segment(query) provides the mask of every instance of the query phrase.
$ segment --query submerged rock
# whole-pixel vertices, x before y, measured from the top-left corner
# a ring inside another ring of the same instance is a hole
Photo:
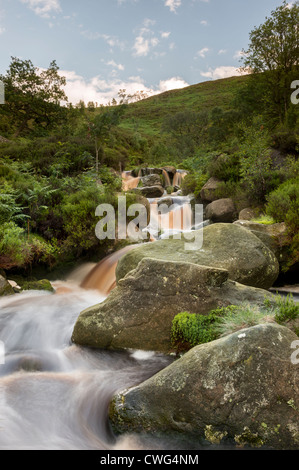
[[[22,286],[22,290],[38,290],[45,291],[54,292],[54,289],[52,285],[49,280],[45,279],[42,280],[28,281],[23,282],[21,288]]]
[[[122,392],[115,396],[111,402],[109,414],[112,427],[116,433],[168,433],[183,434],[196,442],[218,444],[228,442],[237,446],[265,447],[276,449],[299,449],[299,426],[298,421],[299,399],[299,387],[298,366],[291,363],[292,344],[298,337],[287,328],[274,324],[264,324],[243,330],[207,344],[196,347],[154,376],[136,387]]]
[[[203,227],[202,231],[203,243],[202,248],[194,251],[185,250],[185,239],[178,240],[172,239],[160,240],[154,243],[144,244],[137,247],[124,256],[119,262],[116,271],[117,280],[121,279],[129,272],[136,268],[139,262],[144,258],[153,258],[168,261],[185,261],[200,265],[214,267],[228,270],[229,278],[242,284],[265,289],[271,288],[279,275],[279,264],[275,255],[257,236],[245,228],[234,224],[219,224]],[[193,235],[200,236],[199,232],[195,231]]]
[[[172,349],[171,338],[172,321],[178,313],[186,311],[196,313],[207,314],[214,308],[246,302],[262,304],[267,293],[263,290],[245,286],[228,280],[228,274],[226,270],[196,265],[191,263],[167,261],[145,258],[139,264],[135,270],[129,272],[127,276],[119,281],[116,287],[103,303],[92,307],[82,312],[76,322],[72,337],[73,342],[81,345],[104,349],[132,349],[153,351],[169,353]]]

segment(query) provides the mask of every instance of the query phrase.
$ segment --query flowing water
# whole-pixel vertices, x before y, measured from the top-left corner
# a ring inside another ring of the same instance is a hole
[[[116,438],[109,427],[108,410],[111,397],[118,391],[137,385],[168,365],[173,360],[169,357],[140,351],[114,352],[93,350],[72,344],[71,337],[74,325],[78,316],[84,309],[103,301],[115,285],[115,270],[118,260],[134,246],[128,246],[97,264],[88,264],[77,270],[65,281],[54,282],[55,293],[31,291],[0,299],[0,346],[4,347],[4,361],[0,361],[0,450],[84,450],[90,449],[105,450],[170,449],[177,445],[172,442],[145,438],[141,436],[127,436]],[[176,214],[171,214],[170,225],[160,216],[160,222],[165,230],[182,230],[181,221],[176,222],[176,216],[188,201],[181,199]],[[133,180],[127,173],[124,178],[125,187],[138,185],[138,178]]]
[[[136,351],[123,353],[91,350],[71,344],[72,329],[80,311],[105,299],[98,291],[83,290],[72,281],[65,284],[66,293],[27,292],[0,300],[0,338],[5,348],[5,363],[0,366],[0,450],[33,450],[142,449],[146,444],[136,437],[128,436],[116,439],[109,428],[107,415],[110,399],[115,392],[142,382],[169,364],[170,359],[161,355]],[[61,288],[64,283],[58,282],[54,287]],[[157,449],[162,443],[151,444]]]

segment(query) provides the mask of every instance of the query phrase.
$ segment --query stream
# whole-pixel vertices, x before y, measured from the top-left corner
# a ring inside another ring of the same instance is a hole
[[[0,299],[0,340],[5,344],[5,363],[0,366],[0,450],[117,450],[121,449],[136,450],[142,449],[149,444],[133,436],[115,438],[109,426],[107,416],[110,399],[115,392],[142,382],[169,364],[171,359],[160,355],[138,351],[119,352],[95,351],[73,345],[70,340],[74,324],[80,311],[105,299],[98,292],[82,289],[66,282],[65,287],[68,293],[54,294],[33,291]],[[161,442],[151,443],[156,448],[160,448]]]
[[[72,344],[71,337],[74,325],[81,311],[104,300],[115,285],[115,270],[118,260],[133,246],[129,246],[109,256],[97,264],[84,265],[71,274],[68,279],[52,283],[55,293],[32,291],[24,292],[13,296],[0,298],[0,344],[4,349],[4,364],[0,363],[0,450],[138,450],[149,449],[162,450],[184,448],[185,444],[172,442],[168,439],[131,435],[115,437],[109,425],[108,412],[110,400],[116,392],[137,385],[167,366],[174,360],[170,357],[150,352],[138,351],[117,352],[93,350]],[[179,229],[172,220],[170,229]],[[138,178],[132,183],[137,186]]]

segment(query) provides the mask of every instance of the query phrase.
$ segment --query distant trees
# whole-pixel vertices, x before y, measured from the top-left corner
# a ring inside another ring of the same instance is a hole
[[[291,104],[290,98],[292,81],[298,78],[299,64],[299,1],[291,4],[284,1],[282,5],[275,9],[262,25],[253,29],[250,34],[250,41],[248,49],[243,51],[243,58],[244,68],[253,73],[253,78],[262,94],[261,98],[268,115],[277,119],[282,123],[285,119]]]
[[[46,128],[50,127],[62,118],[63,110],[61,106],[62,101],[67,101],[67,98],[62,87],[66,84],[66,79],[58,74],[59,68],[54,60],[52,61],[48,69],[42,70],[34,66],[30,60],[22,60],[12,56],[12,60],[6,75],[0,76],[0,80],[4,83],[5,89],[5,106],[2,106],[0,112],[5,114],[9,114],[11,122],[15,129],[15,136],[19,135],[24,131],[37,127],[42,128]]]
[[[209,119],[208,113],[204,111],[200,112],[197,112],[186,109],[177,113],[168,115],[164,120],[162,126],[162,132],[170,134],[176,143],[177,147],[182,154],[186,156],[193,153],[195,147],[202,143],[208,125]]]

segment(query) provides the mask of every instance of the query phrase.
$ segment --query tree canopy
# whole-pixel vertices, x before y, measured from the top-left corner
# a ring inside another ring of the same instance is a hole
[[[29,129],[36,127],[48,128],[62,116],[63,108],[60,106],[62,101],[67,102],[67,98],[62,87],[66,84],[66,79],[58,74],[59,68],[56,63],[56,61],[52,61],[47,69],[42,70],[34,66],[31,60],[22,60],[12,56],[12,60],[5,76],[0,76],[0,80],[4,83],[5,89],[5,105],[1,108],[0,112],[8,114],[13,121],[9,123],[15,127],[15,135],[17,136]]]
[[[262,25],[253,29],[250,34],[250,42],[247,50],[243,50],[243,61],[245,69],[253,73],[253,75],[260,74],[264,74],[259,79],[263,81],[264,85],[263,90],[263,100],[269,112],[279,117],[280,122],[283,122],[291,105],[290,96],[291,94],[290,89],[292,81],[297,78],[299,66],[299,3],[297,0],[294,4],[290,4],[284,1],[283,4],[275,9]]]

